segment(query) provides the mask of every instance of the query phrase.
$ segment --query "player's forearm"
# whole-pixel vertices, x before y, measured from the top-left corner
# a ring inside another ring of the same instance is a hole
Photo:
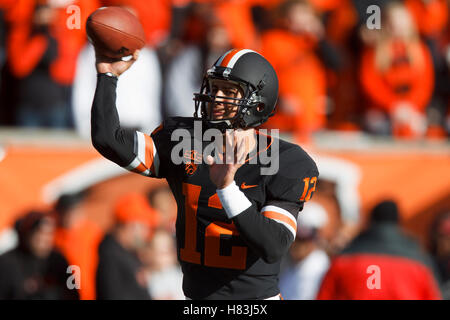
[[[99,74],[97,80],[97,85],[91,112],[91,136],[93,145],[100,154],[112,161],[122,166],[128,165],[134,157],[133,150],[134,133],[126,131],[120,127],[119,115],[116,109],[116,94],[117,78],[107,76],[103,74]]]
[[[233,218],[233,220],[239,232],[248,245],[260,255],[265,262],[270,263],[274,263],[280,260],[287,251],[293,241],[293,237],[285,228],[285,227],[271,219],[267,218],[260,213],[254,205],[240,214]]]
[[[220,200],[229,218],[233,220],[241,236],[251,248],[257,252],[266,262],[271,263],[279,261],[289,247],[293,240],[293,237],[284,225],[266,217],[258,211],[255,205],[251,203],[241,190],[234,183],[228,187],[217,191]]]

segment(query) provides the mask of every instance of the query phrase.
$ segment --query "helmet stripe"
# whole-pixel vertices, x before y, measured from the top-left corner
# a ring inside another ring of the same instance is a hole
[[[217,64],[218,66],[227,67],[227,66],[229,62],[235,54],[239,52],[241,50],[237,49],[233,49],[229,51],[224,55],[221,58],[218,62]]]
[[[228,51],[228,52],[221,56],[215,65],[216,66],[224,67],[229,68],[233,68],[238,59],[245,54],[251,52],[253,52],[258,53],[254,51],[249,49],[233,49]]]
[[[242,49],[244,50],[240,50],[231,57],[226,67],[231,68],[233,68],[235,64],[238,60],[241,57],[247,53],[254,52],[256,52],[255,51],[247,49]]]

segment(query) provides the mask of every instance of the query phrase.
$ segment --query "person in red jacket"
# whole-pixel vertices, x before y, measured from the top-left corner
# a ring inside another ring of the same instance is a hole
[[[345,249],[332,260],[331,266],[322,283],[317,298],[323,300],[427,300],[441,299],[441,294],[438,283],[436,270],[431,258],[427,253],[423,252],[415,240],[402,232],[398,224],[398,209],[396,203],[390,200],[381,202],[373,209],[369,227],[352,241]]]

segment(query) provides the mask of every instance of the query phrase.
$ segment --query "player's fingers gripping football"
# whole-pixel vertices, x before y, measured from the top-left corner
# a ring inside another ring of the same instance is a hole
[[[96,67],[98,73],[105,73],[109,72],[117,76],[119,76],[131,67],[134,62],[138,59],[140,50],[136,50],[133,55],[128,57],[124,57],[120,59],[114,59],[107,57],[96,51]]]

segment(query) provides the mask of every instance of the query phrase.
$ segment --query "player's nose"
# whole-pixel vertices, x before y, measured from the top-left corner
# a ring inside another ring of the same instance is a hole
[[[218,89],[216,93],[216,96],[220,97],[224,97],[225,95],[226,94],[222,91],[224,90]]]

